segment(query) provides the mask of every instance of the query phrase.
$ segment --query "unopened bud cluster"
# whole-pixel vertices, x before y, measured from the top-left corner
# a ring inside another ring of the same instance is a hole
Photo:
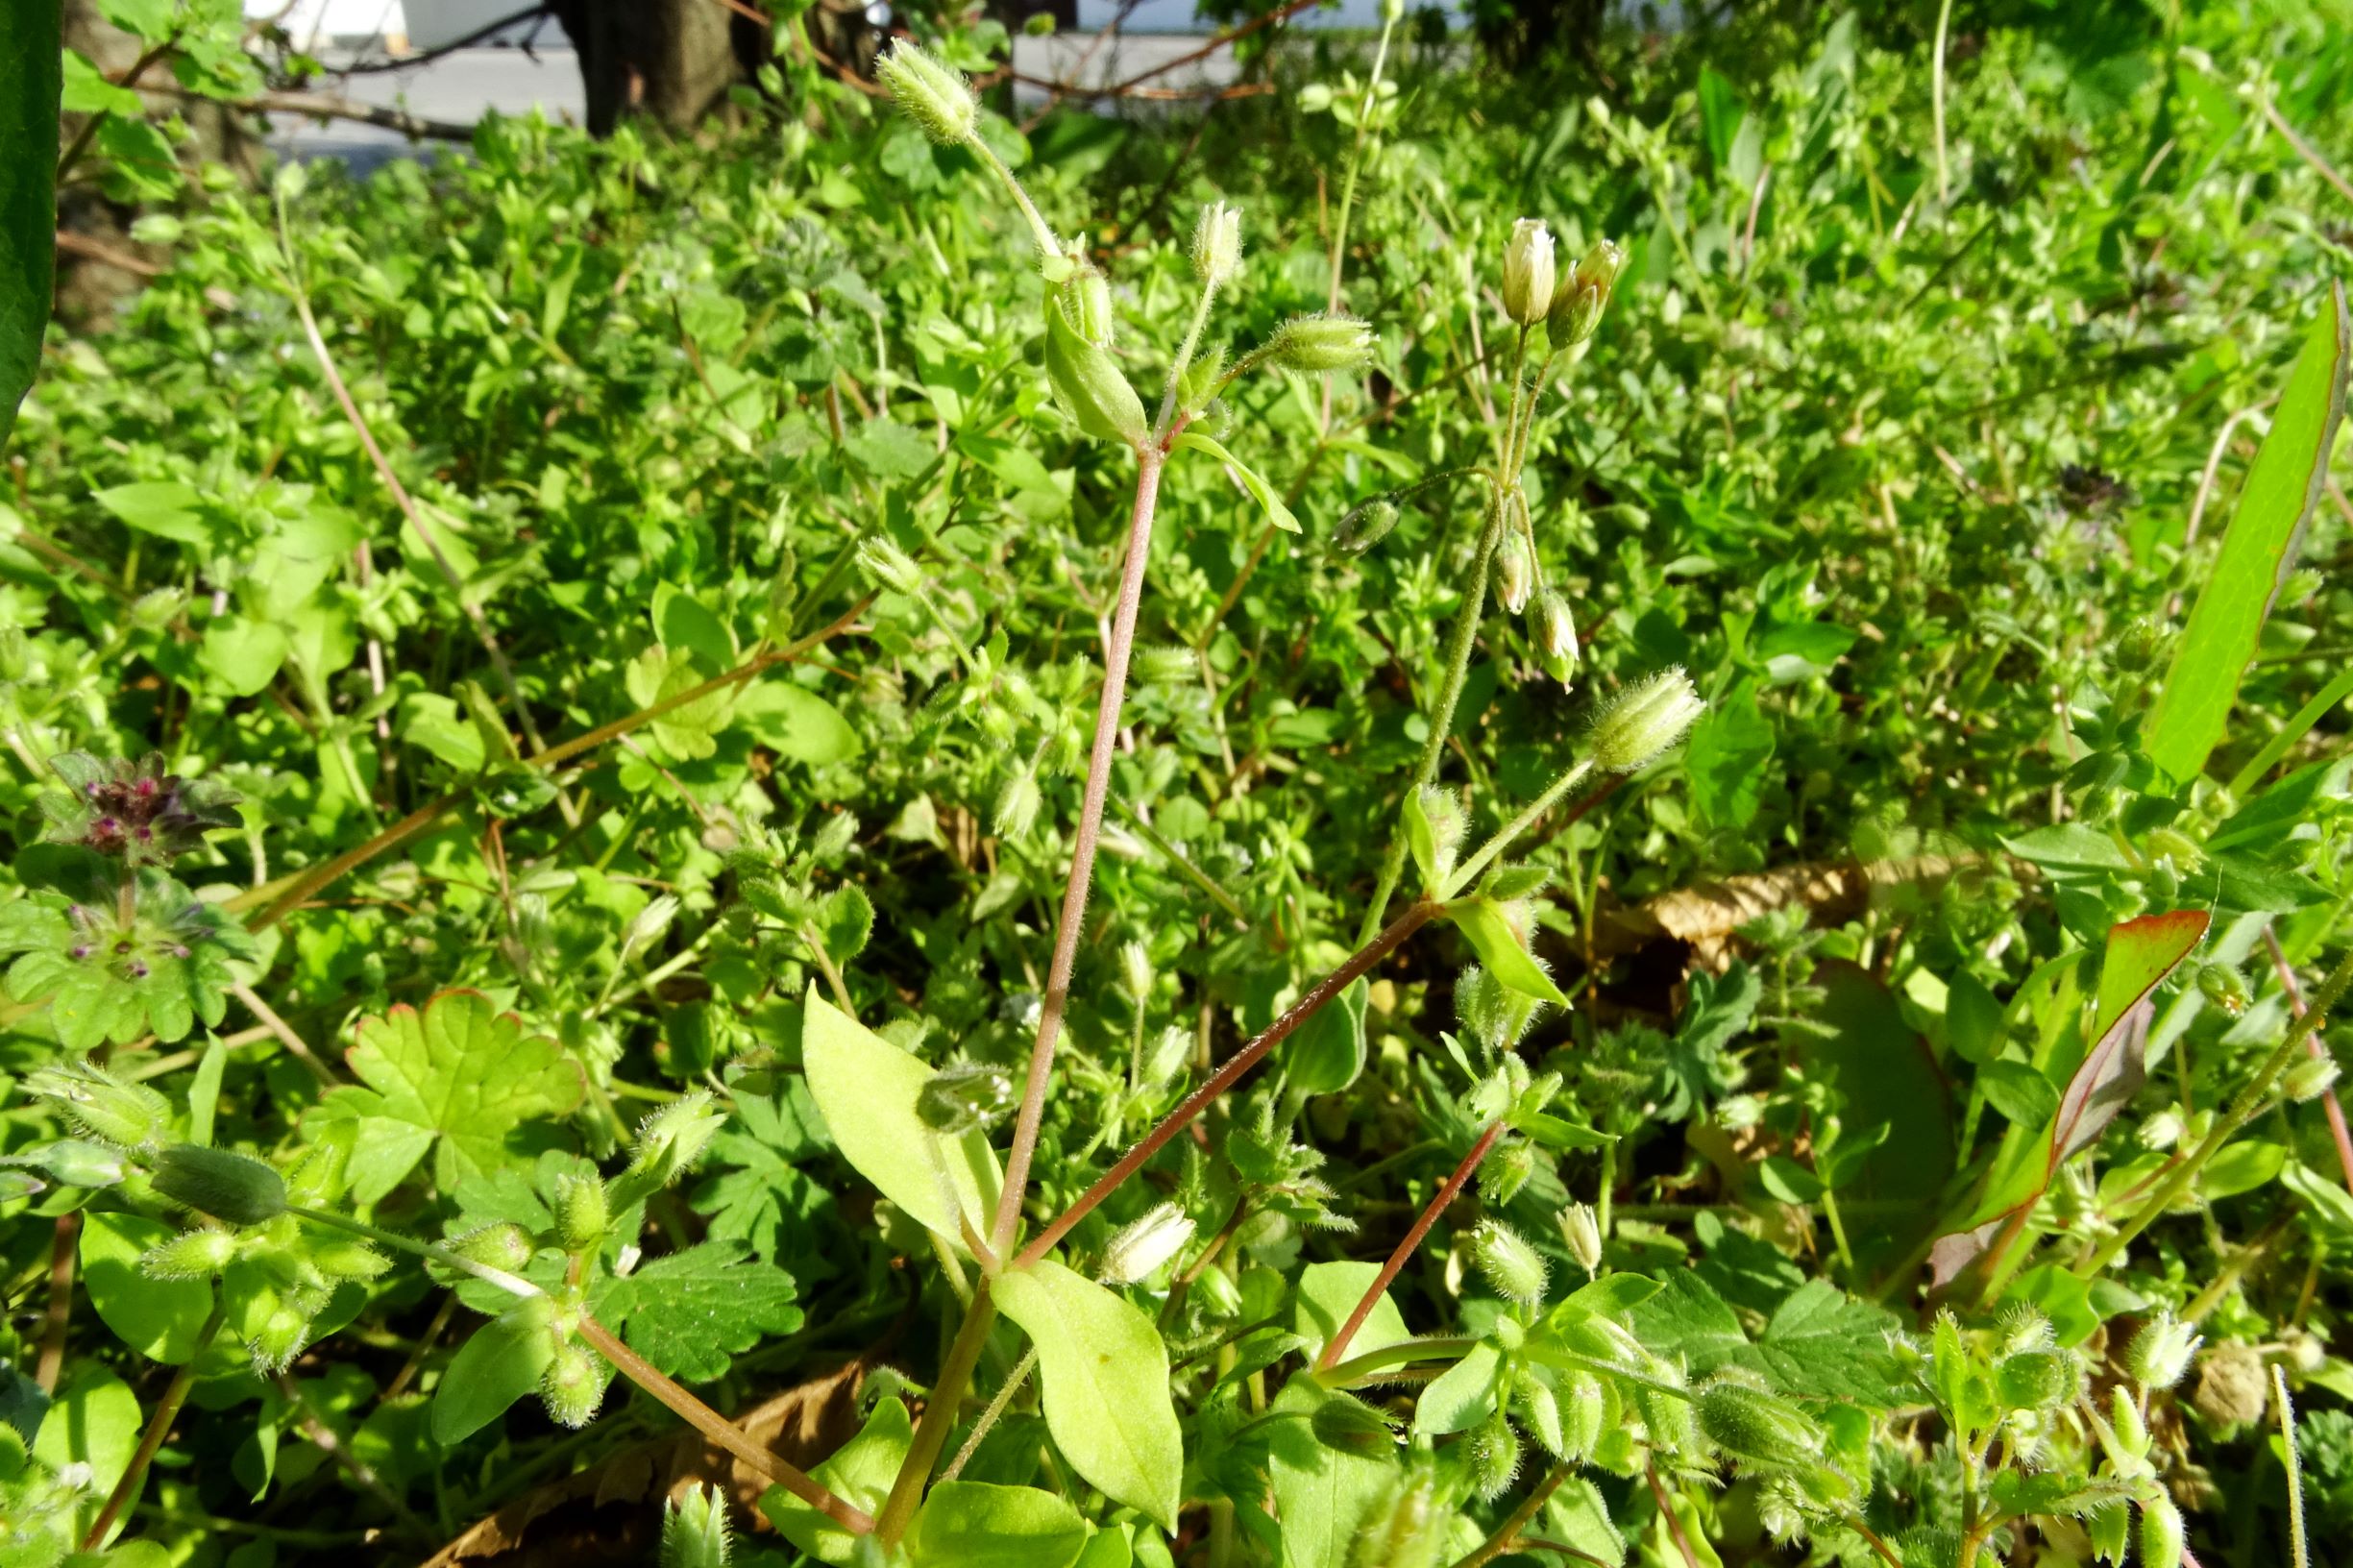
[[[44,836],[51,842],[72,845],[120,861],[132,868],[162,864],[200,845],[206,832],[238,824],[236,793],[215,782],[165,772],[163,756],[152,752],[135,763],[125,759],[102,761],[84,752],[66,752],[52,758],[51,765],[67,789],[41,794],[38,803],[47,824]]]

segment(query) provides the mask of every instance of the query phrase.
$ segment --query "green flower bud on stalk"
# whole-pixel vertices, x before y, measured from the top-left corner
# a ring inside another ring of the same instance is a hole
[[[682,1498],[666,1505],[659,1554],[660,1568],[727,1568],[731,1553],[726,1505],[717,1487],[700,1483],[690,1488]]]
[[[710,1092],[697,1089],[646,1116],[640,1123],[629,1171],[656,1188],[666,1187],[692,1168],[726,1121],[725,1114],[716,1109]]]
[[[584,1347],[569,1339],[558,1342],[541,1381],[540,1392],[551,1418],[567,1428],[579,1429],[593,1419],[601,1402],[604,1382],[598,1359]]]
[[[2206,963],[2199,969],[2196,977],[2198,988],[2206,1000],[2233,1017],[2243,1015],[2251,999],[2248,988],[2243,976],[2234,967],[2218,960]]]
[[[2179,1568],[2184,1559],[2185,1529],[2180,1512],[2170,1499],[2160,1492],[2153,1492],[2141,1501],[2140,1545],[2143,1568]]]
[[[476,1263],[512,1273],[521,1273],[531,1262],[535,1249],[531,1236],[522,1225],[511,1222],[500,1222],[478,1228],[453,1238],[447,1244],[451,1251]]]
[[[1420,1469],[1397,1481],[1385,1506],[1376,1510],[1369,1524],[1360,1531],[1350,1556],[1350,1568],[1434,1568],[1455,1514],[1437,1507],[1435,1477],[1426,1469]]]
[[[1556,1456],[1564,1455],[1566,1438],[1558,1399],[1553,1387],[1530,1369],[1522,1367],[1514,1379],[1515,1408],[1537,1441],[1547,1451]]]
[[[390,1260],[357,1237],[338,1234],[309,1240],[308,1261],[324,1281],[374,1280],[390,1268]]]
[[[1387,536],[1402,519],[1402,509],[1390,495],[1384,494],[1360,502],[1344,515],[1333,535],[1333,548],[1340,553],[1351,556],[1361,556]]]
[[[1350,316],[1320,313],[1293,318],[1278,330],[1262,351],[1264,361],[1276,368],[1303,374],[1344,372],[1359,368],[1370,360],[1375,341],[1371,329],[1365,322]]]
[[[1159,1205],[1120,1232],[1107,1247],[1098,1277],[1107,1285],[1119,1286],[1142,1282],[1173,1260],[1190,1239],[1194,1231],[1194,1223],[1173,1201]]]
[[[996,1121],[1013,1103],[1012,1078],[1002,1067],[969,1061],[947,1064],[927,1080],[917,1092],[916,1114],[928,1129],[943,1136],[954,1136]]]
[[[1135,654],[1135,670],[1138,677],[1147,685],[1163,687],[1184,687],[1197,684],[1200,679],[1199,664],[1192,649],[1177,645],[1164,645],[1141,649]]]
[[[230,1231],[207,1228],[187,1232],[148,1251],[140,1260],[140,1272],[157,1279],[211,1279],[237,1258],[238,1238]]]
[[[1556,350],[1566,349],[1589,340],[1598,326],[1624,263],[1624,253],[1608,239],[1600,239],[1567,274],[1552,296],[1548,315],[1548,333]]]
[[[1026,837],[1034,825],[1042,805],[1042,792],[1032,770],[1025,765],[1008,778],[998,795],[993,812],[993,832],[999,839],[1019,840]]]
[[[1602,1257],[1602,1238],[1599,1232],[1596,1213],[1591,1205],[1577,1203],[1560,1209],[1556,1218],[1571,1257],[1591,1276],[1597,1272]]]
[[[1419,792],[1419,805],[1431,829],[1441,874],[1449,870],[1467,831],[1467,819],[1459,798],[1450,790],[1434,785],[1422,787]]]
[[[2124,1359],[2127,1371],[2145,1387],[2153,1389],[2172,1387],[2186,1372],[2202,1339],[2193,1327],[2162,1311],[2146,1321],[2131,1342]]]
[[[70,1120],[88,1137],[126,1149],[146,1148],[159,1141],[168,1128],[172,1113],[170,1102],[158,1090],[124,1081],[92,1062],[84,1061],[42,1067],[28,1075],[21,1086],[26,1094],[58,1101]]]
[[[1191,260],[1196,276],[1209,287],[1218,287],[1237,272],[1241,253],[1240,213],[1221,201],[1209,204],[1201,213],[1192,241]]]
[[[1140,1002],[1149,999],[1155,977],[1148,948],[1141,942],[1131,941],[1121,944],[1119,955],[1122,986],[1131,999]]]
[[[2295,1103],[2308,1103],[2318,1098],[2333,1088],[2339,1078],[2339,1066],[2330,1056],[2314,1057],[2307,1055],[2291,1066],[2282,1079],[2282,1091]]]
[[[1496,557],[1497,590],[1499,601],[1507,613],[1517,616],[1526,608],[1532,589],[1534,575],[1533,551],[1526,537],[1515,529],[1507,534],[1501,544]]]
[[[1706,706],[1679,665],[1629,686],[1596,719],[1589,746],[1596,766],[1607,772],[1631,772],[1681,740]]]
[[[1726,1377],[1703,1385],[1693,1398],[1694,1412],[1702,1433],[1717,1447],[1742,1463],[1772,1467],[1789,1466],[1819,1455],[1824,1439],[1821,1428],[1793,1404],[1762,1388]]]
[[[285,1212],[285,1187],[278,1172],[264,1163],[244,1155],[184,1143],[166,1149],[156,1160],[152,1181],[157,1193],[170,1201],[234,1226],[260,1225]]]
[[[1111,288],[1107,278],[1091,264],[1082,261],[1073,275],[1063,286],[1063,296],[1071,325],[1085,341],[1100,349],[1110,350],[1115,342],[1116,319]]]
[[[1511,1202],[1532,1178],[1536,1163],[1533,1149],[1527,1142],[1511,1142],[1496,1148],[1480,1168],[1478,1175],[1481,1194],[1488,1204],[1500,1208]]]
[[[1542,1005],[1539,1000],[1505,987],[1482,967],[1466,969],[1457,981],[1455,999],[1458,1020],[1476,1041],[1491,1052],[1508,1051],[1520,1041]]]
[[[2150,1444],[2150,1435],[2144,1416],[2130,1390],[2121,1384],[2112,1389],[2112,1426],[2119,1448],[2123,1458],[2134,1460],[2145,1459]]]
[[[1193,1281],[1190,1299],[1199,1306],[1206,1315],[1214,1319],[1231,1319],[1238,1316],[1244,1304],[1238,1282],[1222,1269],[1213,1267],[1206,1270]]]
[[[1542,220],[1522,218],[1515,222],[1505,251],[1500,290],[1507,318],[1524,327],[1532,326],[1544,318],[1555,292],[1556,263],[1554,240]]]
[[[964,141],[974,134],[979,106],[967,78],[912,41],[904,38],[875,61],[875,75],[892,98],[930,138],[944,145]]]
[[[1334,1393],[1316,1408],[1311,1417],[1311,1430],[1318,1442],[1334,1451],[1368,1458],[1385,1458],[1396,1453],[1398,1437],[1388,1423],[1376,1409],[1346,1394]]]
[[[553,1191],[556,1234],[559,1245],[568,1253],[582,1253],[601,1246],[610,1226],[610,1208],[603,1181],[593,1173],[564,1173],[556,1178]]]
[[[1509,1488],[1520,1468],[1523,1445],[1507,1419],[1499,1413],[1462,1441],[1470,1486],[1483,1501],[1494,1501]]]
[[[1701,1435],[1697,1423],[1694,1404],[1691,1400],[1646,1387],[1635,1389],[1634,1403],[1640,1412],[1650,1447],[1666,1456],[1679,1456],[1693,1453],[1698,1447]]]
[[[1047,305],[1044,362],[1051,387],[1086,434],[1140,448],[1150,429],[1139,397],[1104,346],[1082,330],[1081,320],[1072,313],[1074,291],[1080,312],[1091,312],[1088,289],[1059,292]],[[1108,319],[1098,319],[1095,324],[1108,335]],[[1108,311],[1107,291],[1097,302]]]
[[[247,1345],[256,1366],[266,1372],[282,1371],[299,1355],[307,1337],[308,1318],[291,1306],[281,1305],[270,1311]]]
[[[1539,1305],[1545,1295],[1548,1270],[1544,1260],[1526,1239],[1502,1222],[1491,1219],[1483,1221],[1472,1236],[1472,1257],[1483,1274],[1499,1294],[1526,1308]]]

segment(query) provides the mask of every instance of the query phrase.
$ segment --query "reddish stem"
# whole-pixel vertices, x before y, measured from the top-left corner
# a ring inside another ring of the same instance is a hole
[[[1164,453],[1148,444],[1140,450],[1126,551],[1112,631],[1105,648],[1105,671],[1089,769],[1052,960],[1021,1105],[1013,1135],[991,1238],[991,1249],[1002,1256],[1014,1241],[1039,1132],[1056,1042],[1063,1023],[1097,847],[1145,573]]]
[[[2341,1169],[2348,1189],[2353,1189],[2353,1131],[2349,1131],[2345,1115],[2336,1090],[2332,1087],[2322,1094],[2324,1112],[2331,1130],[2341,1164]],[[2300,987],[2272,928],[2267,924],[2265,929],[2265,941],[2276,973],[2290,998],[2293,1017],[2301,1018],[2307,1011]],[[2327,1059],[2329,1052],[2316,1034],[2307,1037],[2308,1054],[2316,1059]]]
[[[1500,1119],[1487,1125],[1476,1143],[1418,1216],[1413,1225],[1390,1256],[1374,1282],[1317,1359],[1315,1371],[1327,1371],[1337,1362],[1358,1331],[1433,1227],[1439,1214],[1454,1201],[1503,1134],[1506,1124]]]
[[[1019,1269],[1037,1262],[1056,1243],[1284,1039],[1348,986],[1362,977],[1437,912],[1438,905],[1420,899],[1222,1066],[1025,1247],[1012,1266]]]

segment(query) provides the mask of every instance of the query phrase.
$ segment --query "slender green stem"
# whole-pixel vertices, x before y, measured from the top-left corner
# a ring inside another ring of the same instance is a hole
[[[875,1533],[886,1549],[896,1546],[919,1504],[927,1482],[956,1420],[961,1404],[996,1316],[988,1278],[979,1284],[933,1388],[912,1443],[875,1525]]]
[[[2284,1449],[2288,1490],[2292,1568],[2308,1568],[2309,1556],[2297,1431],[2284,1367],[2275,1362],[2271,1368],[2273,1392]]]
[[[1510,1550],[1520,1533],[1538,1514],[1576,1467],[1565,1460],[1554,1466],[1539,1483],[1496,1528],[1483,1544],[1457,1561],[1453,1568],[1480,1568]]]
[[[1216,292],[1215,281],[1205,282],[1194,311],[1177,355],[1171,361],[1154,431],[1155,445],[1164,445],[1172,429],[1181,381],[1195,353]]]
[[[1335,1387],[1349,1386],[1385,1368],[1407,1364],[1416,1360],[1458,1359],[1466,1354],[1480,1341],[1469,1335],[1409,1339],[1363,1354],[1340,1362],[1316,1375],[1318,1383]]]
[[[1932,117],[1938,199],[1940,208],[1949,203],[1948,169],[1946,118],[1946,63],[1949,23],[1954,0],[1942,0],[1936,24],[1932,71]]]
[[[2196,1149],[2177,1165],[2130,1219],[2074,1268],[2075,1275],[2088,1278],[2107,1266],[2126,1246],[2179,1200],[2217,1153],[2262,1110],[2277,1078],[2287,1069],[2309,1037],[2353,983],[2353,951],[2349,951],[2311,999],[2309,1008],[2294,1023],[2256,1075],[2215,1124]]]
[[[1501,491],[1491,492],[1483,531],[1464,588],[1463,600],[1450,633],[1445,654],[1445,672],[1436,704],[1430,716],[1431,729],[1408,789],[1416,791],[1430,784],[1435,776],[1466,680],[1485,605],[1491,564],[1502,536]],[[1359,943],[1366,941],[1377,931],[1401,879],[1408,851],[1403,831],[1394,831],[1360,928]]]
[[[1008,191],[1030,226],[1040,250],[1044,256],[1060,255],[1060,243],[1052,229],[1045,222],[1023,186],[1002,160],[978,135],[967,136],[965,143],[992,171]]]
[[[1028,1347],[976,1421],[971,1432],[943,1473],[943,1481],[952,1481],[958,1478],[1035,1366],[1038,1357],[1037,1347],[1033,1344]]]
[[[1478,875],[1562,797],[1591,773],[1594,764],[1588,759],[1581,759],[1565,771],[1558,778],[1483,845],[1479,851],[1459,868],[1445,889],[1444,897],[1451,899],[1476,881]]]
[[[1357,134],[1343,179],[1340,200],[1334,227],[1329,264],[1330,283],[1328,309],[1336,312],[1340,306],[1346,245],[1358,182],[1373,142],[1372,120],[1378,101],[1378,92],[1395,22],[1385,18],[1360,110]]]
[[[221,1330],[226,1311],[216,1297],[215,1303],[198,1334],[193,1354],[178,1368],[152,1414],[129,1464],[98,1512],[81,1546],[85,1554],[97,1551],[143,1483],[144,1477],[173,1426],[195,1380],[197,1363]]]
[[[484,1281],[521,1299],[547,1294],[537,1285],[503,1270],[473,1261],[440,1244],[397,1233],[334,1212],[289,1204],[286,1211],[302,1219],[356,1234],[383,1245],[423,1258]]]

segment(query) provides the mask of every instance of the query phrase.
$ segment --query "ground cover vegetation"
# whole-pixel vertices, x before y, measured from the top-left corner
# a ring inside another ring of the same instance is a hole
[[[2345,393],[2353,48],[2331,6],[1752,12],[1499,69],[1447,51],[1420,18],[1259,57],[1267,92],[1165,117],[1004,116],[1001,29],[952,18],[897,43],[863,87],[781,40],[734,124],[685,136],[492,120],[463,158],[242,178],[172,160],[176,131],[66,56],[64,180],[102,184],[170,261],[110,324],[48,328],[11,296],[0,363],[22,385],[0,509],[0,805],[12,849],[0,916],[0,1564],[593,1561],[1359,1568],[1486,1563],[2320,1563],[2353,1524],[2352,1158],[2330,1059],[2349,977],[2346,760],[2353,510],[2330,472]],[[198,95],[250,90],[208,8],[117,5]]]

